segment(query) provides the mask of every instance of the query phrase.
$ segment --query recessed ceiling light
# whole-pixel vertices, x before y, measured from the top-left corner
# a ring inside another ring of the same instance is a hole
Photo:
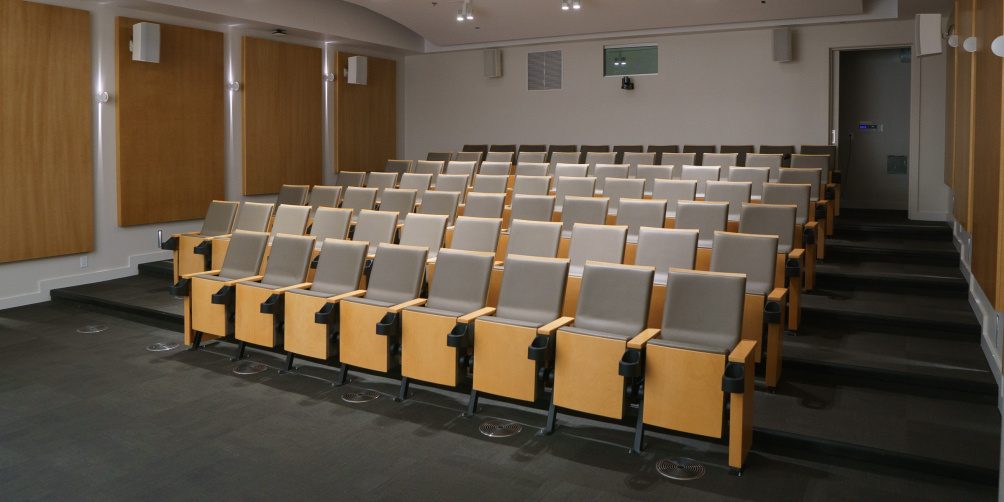
[[[573,0],[572,3],[572,8],[577,10],[581,8],[581,5],[580,0]]]
[[[572,0],[562,0],[561,10],[569,10],[570,8],[570,1]]]
[[[281,37],[287,35],[286,31],[282,29],[276,29],[271,32],[272,37],[273,36]]]

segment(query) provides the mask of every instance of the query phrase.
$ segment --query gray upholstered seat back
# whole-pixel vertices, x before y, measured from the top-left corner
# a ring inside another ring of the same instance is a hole
[[[436,186],[438,177],[443,171],[445,161],[427,160],[425,161],[417,161],[415,164],[414,173],[419,174],[429,174],[432,176],[431,181],[431,186]]]
[[[670,166],[640,164],[637,168],[635,178],[644,180],[645,184],[644,189],[644,195],[652,195],[655,185],[655,180],[660,179],[667,180],[671,180],[673,168]]]
[[[584,267],[574,324],[575,328],[590,330],[625,336],[636,336],[646,329],[654,277],[654,269],[648,267],[617,265],[589,261]]]
[[[415,200],[416,204],[423,202],[423,197],[426,191],[430,189],[431,186],[432,174],[420,174],[410,173],[408,174],[403,174],[401,177],[398,188],[403,190],[408,189],[416,190],[416,196]]]
[[[400,245],[424,247],[429,250],[428,255],[430,259],[436,258],[444,239],[448,218],[444,215],[432,215],[419,214],[409,216],[404,223],[400,239]]]
[[[745,297],[745,276],[738,274],[730,274],[672,269],[668,276],[660,339],[670,344],[675,343],[698,346],[717,351],[732,351],[740,341]]]
[[[361,211],[353,236],[353,241],[358,242],[367,242],[369,245],[369,253],[371,254],[375,252],[378,245],[385,243],[393,242],[395,232],[398,221],[398,214],[395,212],[382,212],[367,210]]]
[[[433,191],[448,192],[455,192],[459,194],[459,203],[463,203],[465,200],[469,183],[469,179],[467,175],[463,174],[444,174],[439,176],[439,179]]]
[[[427,155],[426,161],[434,162],[436,161],[445,163],[451,161],[453,157],[453,152],[441,151],[430,151]]]
[[[699,230],[699,238],[698,247],[703,248],[711,248],[715,231],[727,231],[728,203],[718,202],[703,202],[681,201],[678,206],[674,228],[683,229],[694,229]]]
[[[618,264],[623,263],[627,234],[627,226],[576,224],[572,231],[568,254],[570,265],[569,274],[578,276],[582,274],[583,267],[587,261]]]
[[[494,252],[471,252],[448,249],[443,249],[438,256],[434,276],[430,286],[427,307],[431,309],[443,310],[467,314],[483,308],[486,303],[491,273],[494,261]]]
[[[738,221],[741,213],[742,204],[749,203],[751,199],[752,184],[748,182],[708,181],[705,196],[705,201],[714,202],[725,202],[729,203],[728,219],[731,221]]]
[[[377,188],[376,202],[379,203],[385,189],[393,189],[397,183],[398,173],[377,172],[373,172],[369,174],[366,183],[367,188]]]
[[[456,217],[459,202],[461,193],[453,191],[431,191],[426,193],[419,211],[420,214],[438,214],[448,216],[449,220],[448,224],[452,225]]]
[[[615,163],[619,163],[628,164],[628,162],[624,161],[625,155],[628,153],[637,153],[644,152],[644,145],[614,145],[612,149],[613,152],[617,153]]]
[[[751,199],[759,200],[762,195],[763,184],[769,182],[769,169],[758,167],[736,167],[730,170],[728,182],[747,182],[751,183]]]
[[[746,234],[773,235],[778,237],[778,253],[789,254],[793,249],[793,242],[797,210],[797,206],[791,205],[747,204],[743,206],[739,223],[739,232]]]
[[[468,162],[472,162],[479,163],[482,159],[483,153],[479,151],[462,151],[456,153],[454,161]]]
[[[417,194],[417,190],[413,189],[386,189],[378,211],[390,211],[398,213],[399,222],[406,222],[407,215],[414,211]]]
[[[509,238],[506,250],[506,255],[520,255],[552,258],[557,255],[561,234],[562,224],[558,222],[542,222],[513,219],[509,228]]]
[[[565,202],[565,206],[561,215],[561,221],[563,225],[562,238],[570,238],[573,227],[578,223],[597,225],[605,225],[609,204],[609,199],[598,197],[568,197]]]
[[[569,266],[568,259],[538,258],[520,255],[510,255],[507,259],[500,289],[496,317],[543,324],[554,321],[560,317],[563,304]]]
[[[588,172],[588,164],[572,164],[563,163],[555,165],[553,172],[555,179],[562,177],[586,177]]]
[[[732,166],[740,167],[745,166],[746,157],[747,155],[755,152],[755,145],[722,145],[719,150],[720,153],[725,154],[733,153],[737,155],[737,160]]]
[[[546,222],[552,221],[555,202],[555,196],[513,195],[511,203],[510,221],[518,220],[524,220]]]
[[[512,195],[533,195],[544,196],[549,194],[551,181],[551,177],[545,175],[541,176],[533,176],[517,175],[514,180],[512,190]]]
[[[468,183],[472,182],[477,167],[477,163],[472,161],[456,161],[456,160],[448,163],[443,174],[454,175],[466,175],[468,179]]]
[[[597,194],[602,194],[604,190],[606,179],[624,179],[628,178],[628,170],[629,166],[626,164],[597,164],[595,170],[595,176],[597,179],[596,189],[595,190]]]
[[[623,179],[611,178],[606,180],[603,196],[610,200],[608,214],[616,214],[621,199],[639,199],[643,198],[645,184],[645,180],[641,179]]]
[[[475,218],[463,216],[456,219],[450,248],[457,250],[496,253],[502,224],[501,218]]]
[[[548,164],[541,162],[520,162],[516,167],[515,174],[518,176],[548,176]],[[544,152],[533,152],[531,153],[544,155]]]
[[[779,175],[779,170],[783,161],[783,154],[773,154],[761,153],[759,154],[748,154],[746,158],[746,167],[765,167],[769,169],[769,182],[776,182]]]
[[[390,172],[397,173],[399,176],[406,173],[411,173],[413,161],[409,160],[388,160],[385,166],[384,172]]]
[[[262,232],[238,231],[233,233],[218,277],[229,280],[235,280],[258,275],[268,241],[269,234]]]
[[[344,294],[358,289],[364,266],[368,247],[366,243],[332,239],[327,239],[323,241],[314,278],[310,290],[328,294],[332,296]]]
[[[677,213],[678,201],[694,201],[696,194],[697,185],[696,181],[676,180],[667,180],[657,179],[655,182],[652,195],[652,200],[667,200],[667,208],[666,217],[675,217]]]
[[[653,165],[655,162],[656,153],[652,152],[645,153],[639,152],[624,152],[620,163],[629,165],[629,177],[632,178],[641,177],[637,175],[637,169],[639,165]]]
[[[314,247],[315,238],[308,236],[280,234],[273,239],[262,283],[271,286],[285,287],[304,283],[306,278]]]
[[[764,185],[764,190],[762,198],[762,204],[777,205],[793,205],[797,207],[796,216],[796,225],[805,225],[808,221],[808,216],[811,185],[807,184],[798,185],[792,184],[768,183]]]
[[[821,178],[824,182],[828,180],[828,175],[830,160],[830,156],[825,154],[801,154],[795,154],[791,156],[790,168],[807,169],[820,169],[822,173]]]
[[[280,189],[274,208],[278,208],[279,206],[284,204],[291,205],[304,205],[306,202],[309,189],[309,185],[283,185]]]
[[[479,176],[483,175],[492,176],[508,176],[511,169],[511,164],[504,162],[483,162],[478,172]]]
[[[804,155],[824,155],[828,156],[828,163],[827,172],[835,170],[837,166],[836,167],[837,145],[801,145],[799,152]]]
[[[684,145],[682,151],[685,153],[696,153],[696,165],[704,165],[704,155],[716,153],[717,149],[716,145]]]
[[[306,206],[281,205],[277,211],[274,219],[270,233],[270,244],[277,234],[301,235],[305,234],[310,212],[310,208]]]
[[[728,232],[715,232],[709,270],[715,272],[737,273],[746,274],[746,293],[766,296],[773,290],[774,284],[778,245],[778,237],[771,235],[764,235],[744,234]]]
[[[486,218],[501,218],[503,213],[505,202],[505,193],[471,193],[468,197],[465,208],[464,215],[468,216]]]
[[[586,152],[583,162],[588,165],[587,176],[595,176],[596,167],[600,164],[615,164],[617,153],[615,152]]]
[[[337,239],[342,240],[346,239],[349,231],[352,213],[350,210],[323,207],[318,209],[310,230],[310,235],[316,238],[315,246],[319,246],[327,239]]]
[[[639,229],[643,227],[663,228],[665,221],[665,215],[667,202],[663,200],[648,200],[640,199],[621,199],[616,220],[616,225],[622,225],[628,227],[627,242],[637,244]]]
[[[655,153],[656,157],[654,163],[656,164],[663,165],[662,160],[662,156],[667,153],[679,153],[679,145],[648,145],[646,149],[647,152]],[[666,165],[671,165],[674,163],[671,162]]]
[[[821,173],[821,169],[801,169],[787,168],[781,170],[778,182],[784,184],[807,184],[811,185],[810,196],[810,201],[818,201],[819,197],[819,190]]]
[[[681,179],[682,171],[682,166],[687,165],[696,165],[696,154],[692,153],[662,153],[660,165],[673,167],[673,179]]]
[[[311,217],[313,217],[319,207],[333,208],[337,208],[341,194],[342,188],[337,186],[316,186],[310,191],[309,204],[311,208]]]
[[[239,204],[238,202],[220,201],[212,201],[208,207],[201,231],[199,235],[205,237],[211,237],[223,235],[231,233],[232,228]]]
[[[661,284],[665,284],[669,269],[694,269],[696,262],[696,253],[699,233],[697,230],[667,229],[645,227],[640,229],[634,265],[654,267],[655,271],[655,282]]]
[[[360,172],[344,171],[337,173],[336,179],[336,186],[344,187],[343,189],[350,187],[363,187],[367,172]]]
[[[345,189],[343,197],[342,208],[353,210],[353,221],[357,220],[361,210],[372,210],[375,206],[378,189],[374,188],[349,187]]]
[[[726,180],[728,179],[729,170],[731,166],[736,166],[738,161],[738,154],[734,153],[707,153],[703,155],[702,166],[709,167],[715,166],[720,168],[719,179]]]
[[[691,180],[697,182],[696,197],[704,197],[707,183],[709,181],[715,181],[719,180],[720,172],[720,168],[716,166],[682,166],[681,180]]]
[[[571,164],[576,165],[580,163],[580,158],[581,156],[579,152],[557,152],[557,151],[550,154],[548,174],[553,176],[557,176],[556,172],[558,164]],[[585,169],[588,170],[588,165],[585,165]],[[585,172],[581,175],[584,176]]]
[[[244,202],[242,203],[234,229],[236,231],[241,230],[251,232],[266,232],[268,228],[269,222],[273,209],[273,204]]]
[[[569,196],[586,197],[592,197],[594,194],[596,179],[593,177],[558,177],[556,183],[557,185],[555,194],[556,198],[555,211],[561,211],[565,197]]]
[[[487,154],[485,158],[485,162],[507,162],[511,164],[512,162],[514,152],[491,151]]]
[[[480,193],[505,194],[508,186],[508,175],[491,175],[483,174],[476,177],[473,184],[473,192]]]
[[[426,248],[388,244],[382,244],[377,248],[372,268],[367,285],[366,299],[397,304],[403,303],[419,297],[424,276],[428,252]]]
[[[530,163],[543,163],[546,156],[546,152],[520,152],[517,156],[517,164]]]

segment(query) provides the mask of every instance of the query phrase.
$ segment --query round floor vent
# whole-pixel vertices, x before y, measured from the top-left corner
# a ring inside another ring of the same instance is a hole
[[[253,363],[249,364],[243,364],[235,367],[233,370],[234,373],[240,375],[249,375],[259,373],[264,371],[268,369],[267,365],[259,363]]]
[[[364,390],[359,392],[348,392],[342,395],[343,400],[350,403],[362,403],[371,401],[376,399],[380,396],[378,392],[371,390]]]
[[[681,457],[665,459],[659,461],[656,467],[658,472],[662,475],[668,478],[678,480],[692,480],[702,477],[706,471],[705,467],[700,463],[693,459]]]
[[[507,420],[490,420],[483,423],[479,428],[480,432],[486,436],[499,438],[504,437],[509,437],[517,434],[521,431],[521,427],[518,423]]]
[[[163,342],[159,342],[161,343],[156,343],[147,347],[147,350],[156,352],[161,351],[167,351],[172,350],[178,347],[180,343],[175,343],[173,342],[169,343]]]
[[[88,325],[90,326],[85,326],[78,329],[77,330],[78,333],[82,333],[86,334],[102,332],[108,329],[108,327],[103,325]]]

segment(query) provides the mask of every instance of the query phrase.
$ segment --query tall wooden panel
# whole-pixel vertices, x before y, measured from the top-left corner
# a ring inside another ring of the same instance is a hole
[[[160,63],[133,61],[129,46],[132,35],[132,26],[142,20],[118,17],[116,21],[115,57],[116,75],[116,120],[118,224],[122,226],[202,218],[211,201],[225,198],[224,45],[222,33],[161,23]]]
[[[93,102],[93,88],[91,78],[89,12],[17,0],[0,0],[0,154],[0,262],[6,262],[92,251],[94,247],[93,224],[91,123]]]
[[[972,160],[973,138],[972,133],[973,121],[974,73],[976,66],[974,55],[964,50],[957,50],[956,125],[956,149],[954,175],[955,205],[954,210],[955,218],[966,230],[971,232],[972,198]],[[968,37],[974,36],[974,23],[975,3],[979,0],[958,0],[956,9],[957,13],[956,32],[959,36],[959,46]]]
[[[998,290],[999,234],[1000,220],[1002,90],[1004,86],[1002,60],[985,46],[975,53],[974,100],[973,118],[975,127],[972,132],[974,146],[973,153],[971,204],[973,208],[971,224],[972,240],[972,273],[991,303],[996,304],[999,299]],[[1000,0],[978,0],[976,4],[975,31],[978,40],[992,40],[1004,32],[1004,2]]]
[[[396,61],[372,57],[368,57],[368,77],[366,85],[349,84],[339,73],[336,86],[335,171],[382,171],[388,159],[396,158]],[[336,55],[336,68],[341,69],[348,67],[348,58],[356,55],[339,51]]]
[[[944,173],[944,182],[948,187],[953,188],[954,182],[955,149],[956,131],[956,107],[957,53],[958,49],[945,44],[946,58],[946,118],[945,127],[946,139]],[[957,18],[955,6],[948,20],[948,26],[954,26]]]
[[[243,195],[277,193],[283,184],[313,185],[320,184],[322,179],[323,103],[323,56],[322,49],[243,36],[242,82],[243,126]]]

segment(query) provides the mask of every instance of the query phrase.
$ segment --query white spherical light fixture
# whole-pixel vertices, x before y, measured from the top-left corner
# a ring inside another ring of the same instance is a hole
[[[948,45],[954,48],[954,47],[958,47],[959,43],[959,39],[958,35],[950,35],[948,39]]]
[[[978,42],[976,37],[968,37],[963,43],[963,47],[966,51],[971,53],[976,52],[977,48],[977,42]]]
[[[999,57],[1004,57],[1004,36],[998,36],[992,43],[991,48],[993,53]]]

